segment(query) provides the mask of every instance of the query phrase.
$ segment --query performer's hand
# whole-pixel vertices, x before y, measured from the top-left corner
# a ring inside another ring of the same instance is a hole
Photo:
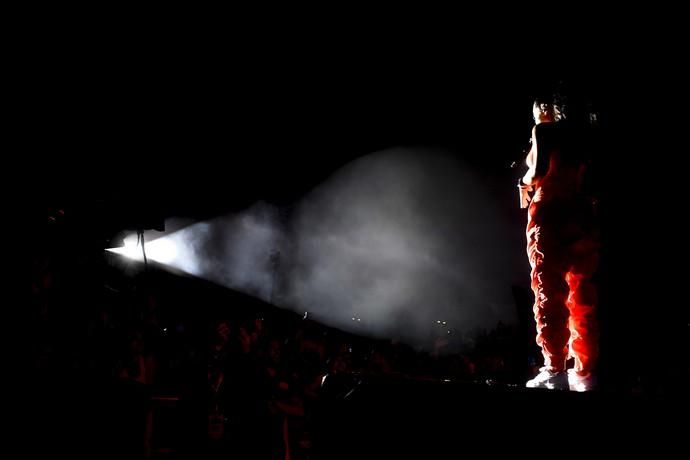
[[[530,192],[531,192],[533,187],[519,183],[518,185],[520,202],[520,209],[524,209],[528,207],[531,200]]]

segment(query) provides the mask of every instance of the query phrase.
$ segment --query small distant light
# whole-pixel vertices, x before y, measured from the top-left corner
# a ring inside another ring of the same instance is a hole
[[[163,332],[166,333],[167,333],[167,327],[165,327],[164,329],[163,327]]]
[[[441,321],[439,320],[438,319],[437,324],[441,324]]]
[[[443,321],[442,324],[445,325],[448,323],[445,321]]]
[[[353,321],[355,321],[357,319],[353,317],[352,320]]]
[[[357,318],[357,321],[361,322],[361,318]]]
[[[451,332],[452,331],[447,331],[447,334],[450,334]]]

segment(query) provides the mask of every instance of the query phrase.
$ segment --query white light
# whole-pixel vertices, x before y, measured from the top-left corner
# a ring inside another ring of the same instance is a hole
[[[161,238],[145,244],[145,248],[147,257],[157,262],[165,264],[170,264],[175,261],[178,251],[175,243],[171,239],[165,238]]]
[[[441,324],[441,321],[439,320],[438,319],[437,324]]]
[[[190,274],[199,276],[203,274],[201,268],[199,259],[194,248],[195,235],[203,235],[208,231],[210,224],[206,223],[200,223],[189,226],[170,234],[165,235],[155,232],[147,233],[144,247],[148,262],[155,262]],[[124,256],[137,262],[144,262],[141,246],[137,242],[137,234],[128,234],[124,240],[124,247],[105,249],[109,252]]]
[[[137,246],[138,242],[138,236],[135,234],[131,234],[126,237],[125,237],[123,241],[125,249],[126,248],[133,248]]]
[[[446,321],[443,321],[442,324],[445,325],[447,324]]]
[[[107,251],[122,255],[129,258],[137,260],[144,260],[142,255],[141,250],[138,246],[126,245],[125,247],[115,248],[106,249]]]
[[[106,249],[107,251],[122,255],[129,258],[137,260],[143,260],[143,256],[140,248],[138,244],[138,236],[135,234],[131,234],[123,239],[124,247]]]
[[[163,237],[144,244],[144,249],[146,253],[147,259],[168,265],[176,261],[178,254],[177,246],[173,240],[169,238]],[[136,235],[130,235],[124,239],[124,247],[105,249],[113,253],[119,254],[134,260],[143,261],[142,246],[138,244]]]
[[[353,317],[352,320],[353,321],[355,321],[357,319]]]

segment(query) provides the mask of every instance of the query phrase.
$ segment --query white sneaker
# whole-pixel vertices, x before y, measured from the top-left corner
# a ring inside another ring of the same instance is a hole
[[[565,371],[557,372],[553,372],[546,367],[542,367],[539,374],[534,378],[526,382],[526,388],[544,388],[552,390],[554,389],[559,390],[568,390],[569,385],[568,381],[568,377]]]
[[[586,375],[582,376],[577,373],[574,369],[568,369],[568,382],[570,391],[583,392],[590,391],[596,388],[596,382],[594,377],[590,372]]]

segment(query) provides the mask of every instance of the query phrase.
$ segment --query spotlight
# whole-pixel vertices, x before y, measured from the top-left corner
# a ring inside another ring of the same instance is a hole
[[[145,248],[147,259],[155,261],[164,264],[170,264],[175,261],[178,255],[178,249],[174,241],[167,237],[163,237],[149,242],[145,242]],[[114,253],[119,254],[131,259],[139,261],[143,261],[143,252],[141,246],[141,242],[135,233],[124,238],[124,246],[119,248],[110,248],[105,250]]]

